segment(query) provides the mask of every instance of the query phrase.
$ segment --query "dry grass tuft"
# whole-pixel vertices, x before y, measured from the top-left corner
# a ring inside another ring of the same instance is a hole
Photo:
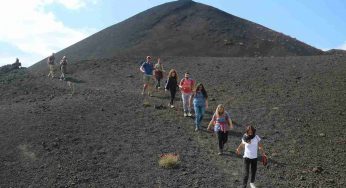
[[[159,165],[160,167],[165,168],[174,168],[178,167],[179,163],[180,163],[179,156],[178,154],[173,153],[169,153],[167,154],[163,154],[160,156]]]
[[[148,102],[150,101],[144,101],[143,104],[144,107],[150,107],[152,105]]]

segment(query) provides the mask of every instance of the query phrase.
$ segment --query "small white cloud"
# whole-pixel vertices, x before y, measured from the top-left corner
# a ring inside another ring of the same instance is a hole
[[[85,6],[85,3],[83,1],[77,0],[58,0],[58,3],[62,4],[64,6],[69,9],[79,9]]]
[[[28,1],[18,0],[12,0],[4,3],[0,6],[0,23],[1,27],[0,32],[0,42],[11,44],[24,53],[29,54],[37,59],[30,58],[27,55],[26,59],[32,64],[51,54],[52,52],[56,52],[77,42],[87,37],[91,33],[85,30],[72,28],[66,26],[56,18],[54,14],[45,10],[45,6],[55,3],[61,4],[66,8],[74,10],[79,9],[85,6],[89,3],[97,3],[97,0],[32,0]],[[0,60],[7,61],[13,59],[13,57],[10,58],[2,56]],[[4,63],[0,61],[0,65]]]
[[[59,3],[66,7],[66,8],[71,9],[79,9],[84,7],[88,4],[91,3],[95,4],[98,3],[98,0],[56,0],[56,3]]]
[[[346,42],[337,49],[339,49],[346,50]]]

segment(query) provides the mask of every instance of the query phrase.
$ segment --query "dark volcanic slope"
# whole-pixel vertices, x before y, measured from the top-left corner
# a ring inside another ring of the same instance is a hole
[[[216,137],[206,132],[194,133],[192,119],[182,117],[180,98],[177,99],[178,111],[167,109],[155,109],[154,105],[167,104],[169,100],[168,93],[156,93],[149,99],[152,106],[145,108],[140,93],[142,81],[135,59],[103,59],[79,62],[69,66],[70,77],[84,82],[76,84],[76,94],[72,97],[67,94],[69,90],[66,82],[47,79],[46,72],[31,73],[27,75],[21,72],[0,77],[0,187],[192,187],[236,187],[240,185],[242,170],[242,159],[235,156],[234,151],[240,141],[244,124],[251,123],[257,127],[270,160],[268,169],[259,164],[257,180],[258,187],[266,188],[297,187],[345,187],[345,153],[346,135],[345,131],[346,113],[346,55],[326,56],[265,58],[199,58],[187,57],[161,58],[166,68],[177,68],[180,77],[184,71],[190,71],[193,78],[205,84],[210,98],[210,108],[207,112],[202,126],[205,129],[217,104],[224,103],[233,120],[237,123],[235,129],[231,131],[227,145],[227,155],[217,156]],[[178,152],[182,159],[180,167],[172,170],[161,169],[157,162],[160,154],[166,152]],[[318,167],[323,170],[317,173],[312,170]]]
[[[184,0],[167,3],[150,9],[134,16],[120,23],[105,29],[59,52],[57,56],[67,55],[71,60],[91,59],[103,57],[112,57],[119,54],[138,55],[145,55],[150,54],[164,56],[262,56],[279,56],[302,55],[313,55],[322,54],[322,51],[305,44],[297,40],[254,23],[229,14],[215,8],[202,4],[191,1]]]

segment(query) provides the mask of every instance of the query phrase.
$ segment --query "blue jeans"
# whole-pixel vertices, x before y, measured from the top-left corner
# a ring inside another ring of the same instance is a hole
[[[206,108],[205,110],[205,106],[199,105],[194,104],[195,116],[195,120],[196,128],[199,128],[197,129],[201,128],[201,124]]]

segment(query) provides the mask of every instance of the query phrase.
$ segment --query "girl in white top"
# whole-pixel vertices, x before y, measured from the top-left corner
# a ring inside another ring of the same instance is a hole
[[[261,152],[263,157],[264,155],[265,157],[265,153],[263,149],[263,145],[260,142],[260,137],[256,134],[256,130],[253,126],[249,125],[248,127],[247,125],[246,131],[242,139],[242,141],[238,147],[236,151],[237,154],[240,155],[240,149],[244,147],[244,156],[243,154],[244,162],[244,171],[243,184],[243,188],[246,188],[249,176],[249,169],[251,165],[251,175],[250,186],[251,188],[255,188],[255,184],[254,184],[256,172],[257,170],[257,162],[258,148]]]

